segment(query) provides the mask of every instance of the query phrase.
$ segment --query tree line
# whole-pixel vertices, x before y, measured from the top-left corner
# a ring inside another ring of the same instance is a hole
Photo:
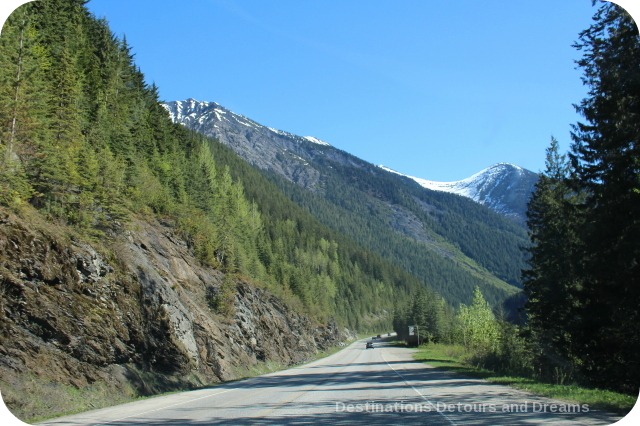
[[[474,365],[512,375],[536,376],[538,372],[535,360],[531,355],[532,347],[530,341],[524,334],[526,328],[515,324],[499,313],[495,312],[491,305],[487,302],[480,288],[476,287],[473,291],[472,301],[468,304],[460,304],[457,309],[451,308],[442,298],[426,289],[418,289],[408,304],[398,305],[394,313],[393,327],[399,338],[411,345],[438,343],[448,344],[461,349],[466,355],[466,360]],[[565,377],[550,377],[554,382],[564,382]]]

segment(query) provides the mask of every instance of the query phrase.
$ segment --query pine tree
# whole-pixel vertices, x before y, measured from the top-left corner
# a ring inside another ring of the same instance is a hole
[[[34,161],[38,156],[38,148],[47,137],[45,122],[46,109],[43,97],[46,82],[45,74],[50,64],[47,54],[40,44],[40,34],[34,23],[31,4],[27,4],[15,11],[7,20],[0,41],[0,201],[11,202],[24,202],[33,195],[33,189],[28,180]]]
[[[582,232],[585,247],[583,275],[584,288],[583,333],[581,337],[584,371],[597,384],[636,391],[640,380],[640,249],[640,40],[636,24],[624,10],[612,3],[604,3],[598,10],[591,27],[581,33],[576,47],[584,53],[578,64],[584,71],[583,81],[589,88],[588,96],[576,108],[587,121],[574,126],[571,160],[578,177],[577,191],[584,191],[587,197],[583,206],[585,222]]]
[[[579,219],[576,208],[577,196],[569,184],[570,170],[566,156],[559,153],[557,140],[553,137],[546,154],[546,169],[540,176],[528,206],[528,224],[532,246],[529,250],[531,255],[530,268],[524,272],[524,291],[527,297],[526,308],[528,319],[528,328],[541,351],[539,360],[542,370],[552,370],[556,368],[570,369],[575,352],[574,332],[580,327],[578,310],[580,295],[580,285],[578,267],[578,260],[581,255],[581,243],[577,233],[580,228]]]

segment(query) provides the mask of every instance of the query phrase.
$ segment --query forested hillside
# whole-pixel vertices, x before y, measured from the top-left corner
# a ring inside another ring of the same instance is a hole
[[[125,231],[133,214],[172,218],[201,261],[230,274],[242,275],[267,288],[321,322],[333,317],[349,327],[372,326],[377,319],[389,324],[394,299],[407,297],[406,290],[418,284],[411,277],[327,230],[281,196],[273,186],[226,153],[212,152],[210,141],[171,122],[166,111],[160,106],[156,87],[146,84],[143,74],[134,63],[127,41],[114,38],[105,21],[93,18],[83,6],[84,1],[43,0],[23,6],[12,15],[3,30],[0,47],[1,108],[2,132],[1,136],[0,200],[18,211],[32,205],[50,220],[64,224],[97,241]],[[223,291],[217,302],[228,305],[234,298]],[[225,156],[224,164],[215,155]]]
[[[501,306],[506,299],[518,292],[520,268],[525,265],[521,248],[526,245],[523,230],[482,206],[469,206],[474,202],[455,195],[434,192],[428,193],[411,182],[399,186],[395,177],[388,173],[372,174],[367,170],[331,164],[332,172],[326,185],[333,189],[323,196],[303,190],[274,175],[270,177],[294,201],[319,218],[323,222],[397,265],[426,284],[430,284],[454,306],[471,301],[474,287],[479,286],[494,307]]]

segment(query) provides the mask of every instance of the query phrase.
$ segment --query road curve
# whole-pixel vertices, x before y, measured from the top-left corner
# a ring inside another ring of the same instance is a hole
[[[401,425],[422,424],[452,426],[457,425],[609,425],[619,418],[581,406],[534,396],[524,392],[428,367],[413,360],[412,350],[392,346],[379,341],[374,349],[365,349],[365,341],[361,340],[326,358],[305,365],[258,377],[208,388],[168,395],[50,420],[40,424],[49,425],[215,425],[219,424],[240,425],[294,425],[313,424],[342,425],[364,424],[371,425]]]

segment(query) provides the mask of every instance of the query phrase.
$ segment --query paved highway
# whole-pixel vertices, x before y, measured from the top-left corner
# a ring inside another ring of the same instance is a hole
[[[378,340],[374,349],[365,349],[365,341],[361,340],[329,357],[295,368],[258,377],[199,390],[157,397],[141,401],[56,419],[43,423],[47,425],[251,425],[255,424],[276,425],[295,425],[312,424],[345,425],[359,424],[376,425],[408,425],[412,424],[449,425],[609,425],[618,419],[584,407],[538,397],[506,387],[430,368],[413,360],[410,349],[394,347]]]

